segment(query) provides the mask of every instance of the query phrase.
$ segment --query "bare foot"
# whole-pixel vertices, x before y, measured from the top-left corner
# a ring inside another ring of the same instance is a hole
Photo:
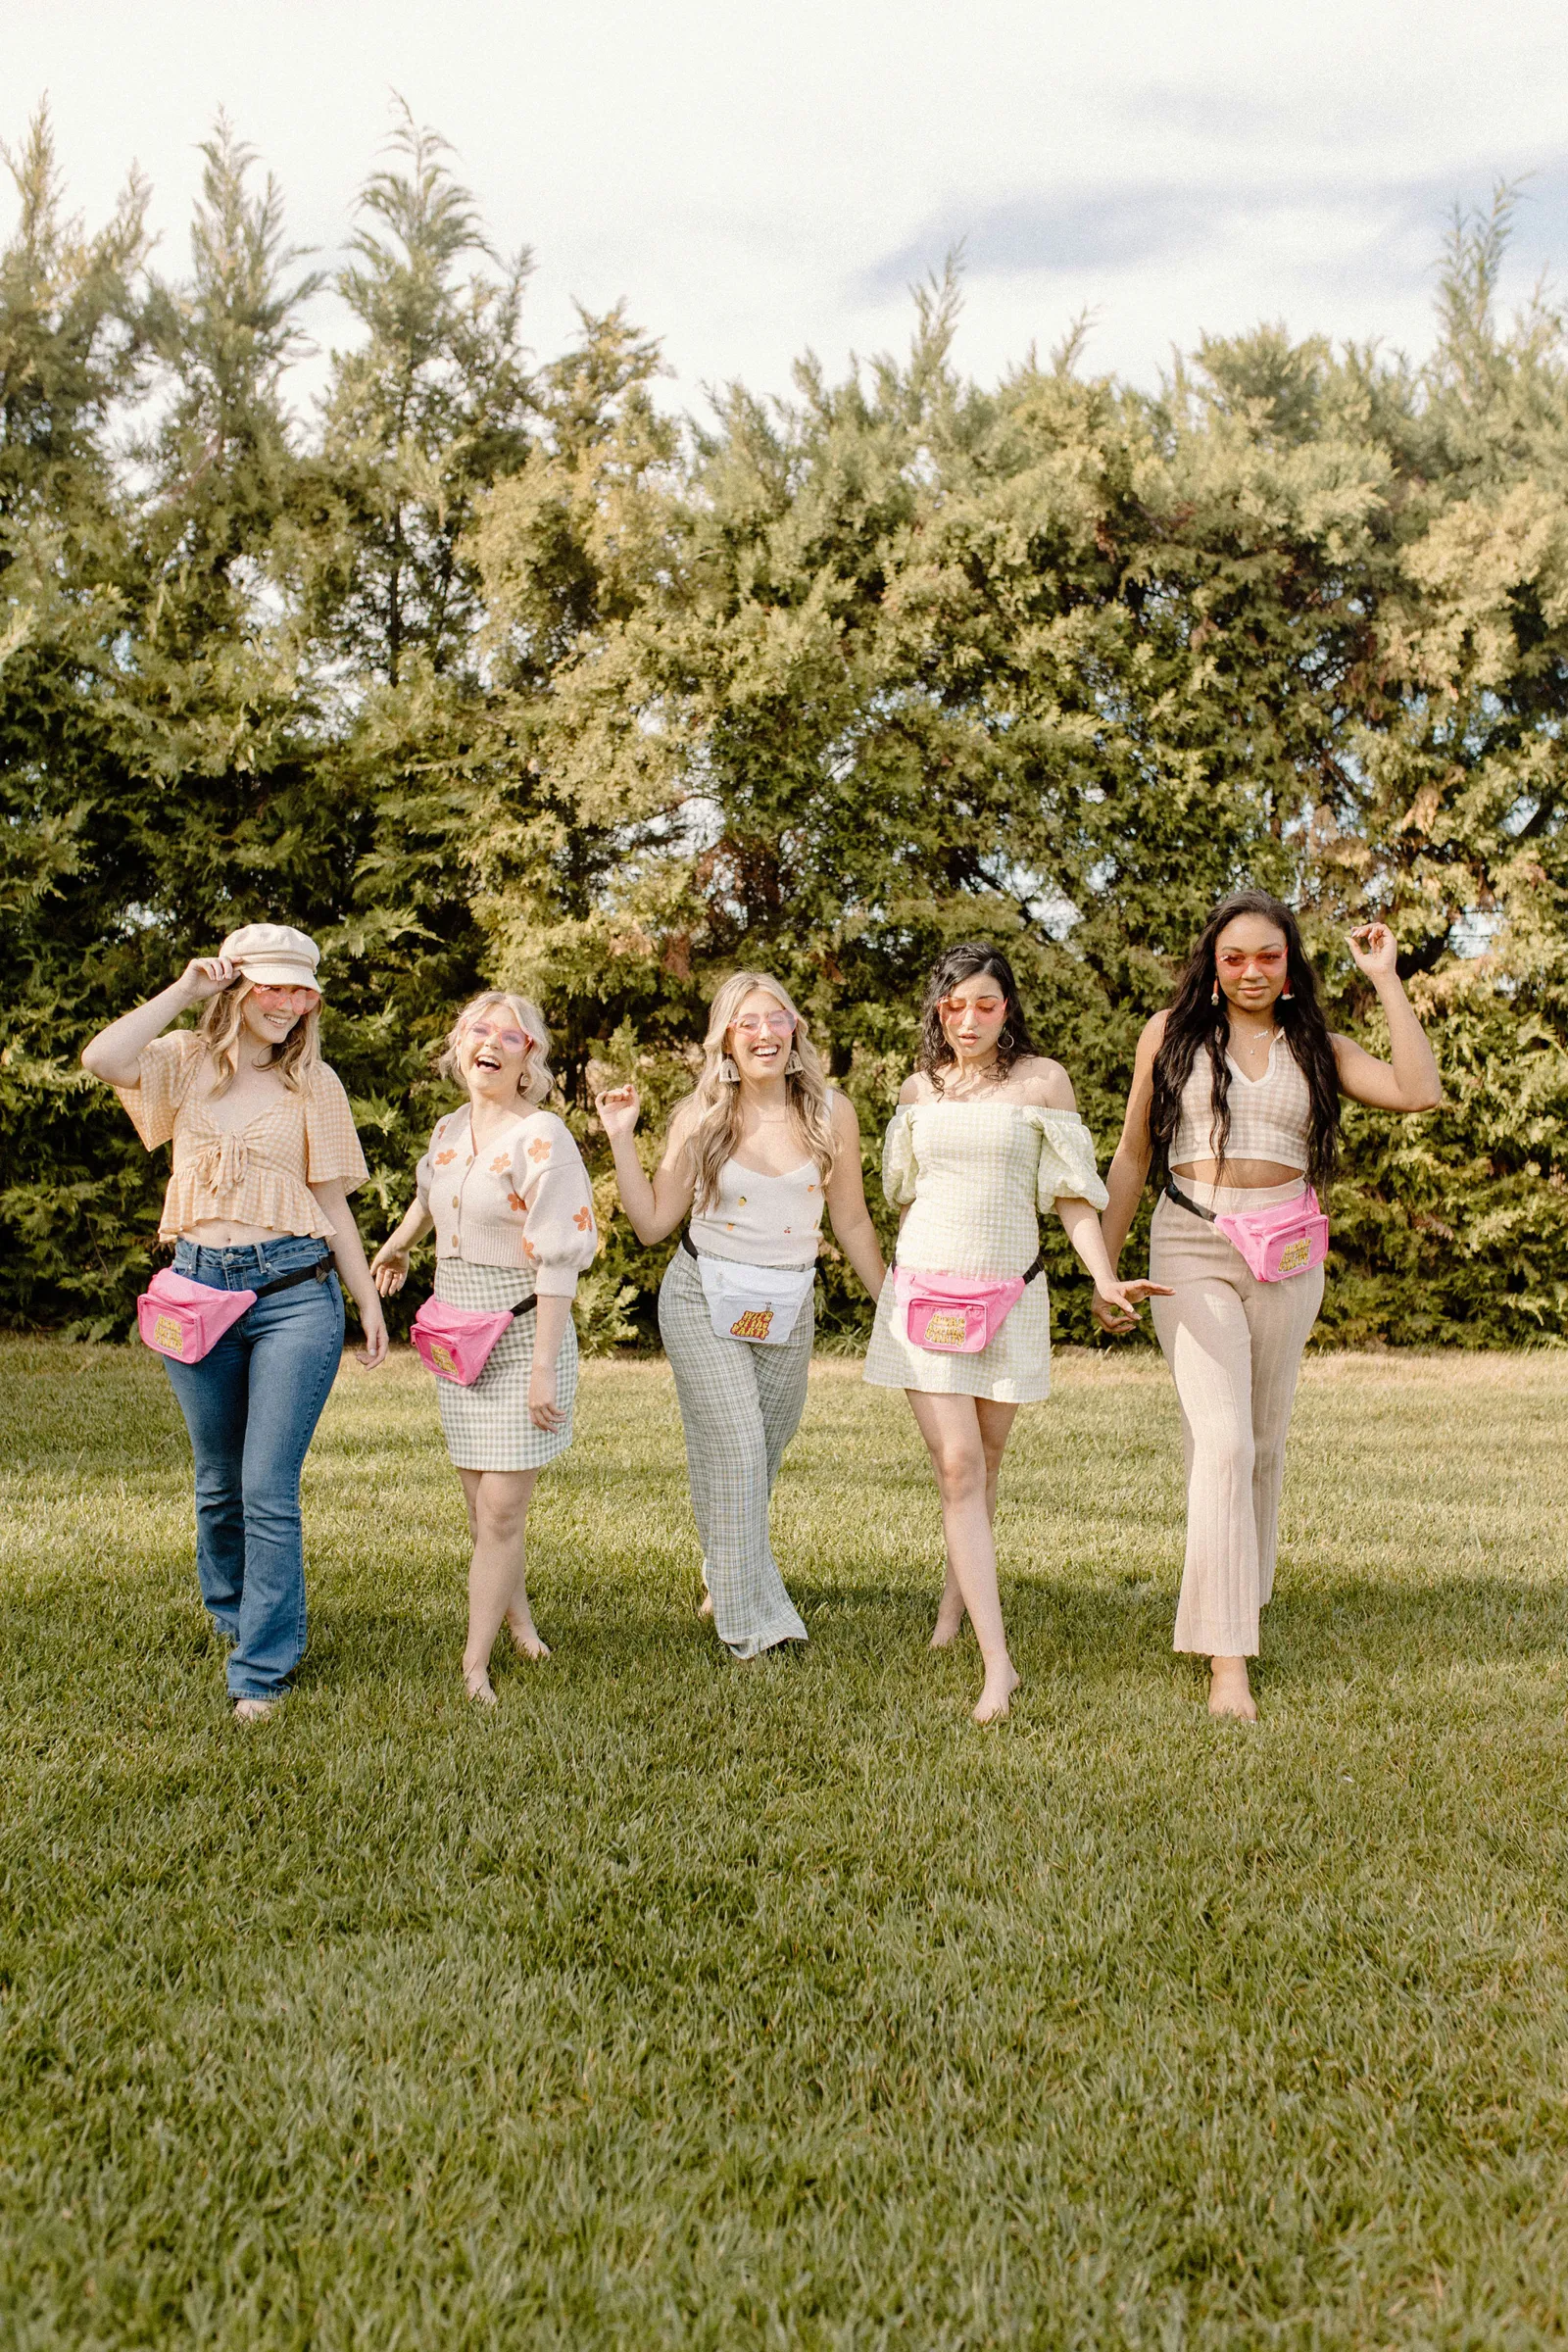
[[[944,1649],[952,1645],[961,1630],[966,1613],[960,1591],[950,1567],[947,1572],[936,1623],[929,1644],[933,1649]]]
[[[987,1672],[980,1698],[973,1711],[973,1719],[978,1725],[1004,1720],[1008,1714],[1010,1698],[1020,1686],[1021,1678],[1008,1659],[1001,1667]]]
[[[464,1670],[465,1689],[468,1698],[481,1706],[493,1706],[497,1704],[497,1695],[490,1682],[486,1666]]]
[[[1258,1719],[1258,1710],[1250,1690],[1246,1657],[1214,1657],[1210,1661],[1210,1682],[1207,1708],[1211,1716],[1232,1718],[1253,1722]]]
[[[279,1702],[266,1698],[242,1697],[234,1703],[233,1716],[236,1721],[250,1723],[265,1721],[276,1711]]]
[[[713,1615],[713,1601],[710,1593],[706,1592],[699,1606],[698,1613],[700,1619],[710,1620]]]
[[[552,1652],[538,1634],[530,1616],[516,1617],[509,1613],[506,1622],[514,1649],[519,1656],[536,1661],[548,1658]]]

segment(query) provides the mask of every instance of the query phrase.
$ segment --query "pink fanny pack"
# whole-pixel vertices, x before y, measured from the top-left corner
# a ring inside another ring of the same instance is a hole
[[[231,1291],[215,1289],[166,1269],[155,1274],[146,1292],[136,1299],[138,1336],[147,1347],[182,1362],[196,1362],[206,1355],[222,1336],[256,1301],[258,1294],[252,1290]]]
[[[1043,1270],[1043,1251],[1021,1277],[993,1280],[894,1266],[895,1297],[904,1313],[908,1342],[930,1352],[971,1353],[982,1351],[995,1338],[1029,1283]]]
[[[319,1261],[254,1289],[220,1290],[167,1269],[159,1270],[136,1302],[138,1335],[146,1346],[177,1361],[192,1363],[201,1360],[259,1298],[306,1282],[325,1280],[331,1259],[324,1255]]]
[[[1297,1199],[1250,1211],[1213,1212],[1182,1194],[1172,1180],[1166,1180],[1165,1193],[1182,1207],[1211,1223],[1238,1250],[1256,1280],[1272,1283],[1287,1280],[1311,1270],[1325,1261],[1329,1244],[1329,1220],[1320,1210],[1315,1192],[1310,1186]]]
[[[422,1361],[437,1377],[467,1387],[478,1381],[496,1345],[516,1316],[532,1311],[537,1301],[530,1296],[515,1308],[487,1312],[466,1309],[430,1298],[417,1310],[410,1335]]]

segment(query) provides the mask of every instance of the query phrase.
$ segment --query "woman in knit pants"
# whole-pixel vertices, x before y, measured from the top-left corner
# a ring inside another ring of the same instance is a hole
[[[1147,1025],[1140,1040],[1123,1134],[1109,1170],[1102,1229],[1112,1266],[1117,1263],[1152,1166],[1162,1191],[1152,1221],[1150,1277],[1171,1293],[1153,1299],[1153,1323],[1180,1396],[1188,1482],[1187,1551],[1173,1645],[1210,1659],[1209,1711],[1255,1720],[1247,1661],[1259,1650],[1259,1610],[1271,1595],[1285,1443],[1301,1353],[1322,1302],[1324,1266],[1260,1280],[1212,1218],[1267,1208],[1327,1186],[1336,1165],[1341,1095],[1396,1113],[1435,1108],[1442,1090],[1433,1053],[1396,973],[1396,940],[1385,924],[1365,924],[1348,935],[1351,957],[1373,983],[1389,1025],[1392,1053],[1386,1063],[1327,1026],[1294,914],[1266,894],[1249,891],[1216,907],[1200,934],[1168,1007]],[[1126,1331],[1131,1319],[1099,1298],[1095,1311],[1105,1330]]]

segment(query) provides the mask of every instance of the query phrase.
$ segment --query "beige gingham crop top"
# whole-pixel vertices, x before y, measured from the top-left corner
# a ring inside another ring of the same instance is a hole
[[[1228,1160],[1251,1159],[1272,1162],[1305,1172],[1308,1162],[1310,1100],[1306,1079],[1282,1033],[1275,1034],[1267,1066],[1260,1078],[1251,1081],[1230,1055],[1230,1129],[1225,1155]],[[1180,1114],[1168,1156],[1173,1169],[1219,1158],[1213,1139],[1212,1067],[1207,1051],[1200,1048],[1182,1095]]]
[[[148,1151],[172,1142],[172,1171],[160,1222],[160,1240],[172,1240],[199,1224],[220,1220],[292,1236],[332,1238],[333,1228],[308,1187],[339,1179],[350,1192],[365,1182],[368,1172],[345,1091],[334,1070],[318,1061],[303,1094],[280,1090],[276,1101],[237,1128],[220,1127],[212,1102],[197,1099],[196,1078],[206,1059],[206,1044],[194,1030],[160,1037],[141,1050],[136,1086],[115,1089]]]
[[[573,1297],[579,1274],[591,1266],[599,1242],[590,1179],[570,1131],[557,1115],[537,1108],[521,1114],[480,1153],[475,1151],[470,1110],[466,1105],[438,1121],[416,1172],[417,1194],[434,1222],[437,1258],[459,1258],[471,1263],[533,1270],[538,1295]]]

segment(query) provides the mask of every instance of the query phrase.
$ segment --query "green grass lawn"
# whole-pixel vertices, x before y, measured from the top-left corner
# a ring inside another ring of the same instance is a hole
[[[1019,1416],[999,1526],[1010,1634],[1026,1684],[1007,1726],[976,1731],[977,1653],[928,1654],[940,1541],[933,1494],[904,1402],[823,1363],[775,1505],[775,1544],[813,1638],[805,1655],[730,1666],[695,1616],[698,1570],[672,1388],[662,1365],[587,1366],[574,1449],[540,1482],[531,1581],[550,1664],[498,1663],[499,1710],[462,1702],[463,1520],[427,1380],[407,1358],[375,1381],[344,1368],[306,1473],[314,1638],[297,1694],[273,1724],[234,1727],[194,1591],[187,1447],[160,1366],[138,1350],[0,1347],[4,1695],[0,1864],[0,2341],[7,2346],[440,2347],[1537,2346],[1568,2339],[1568,1936],[1565,1921],[1565,1358],[1321,1357],[1307,1366],[1291,1446],[1280,1594],[1267,1615],[1259,1727],[1210,1724],[1197,1668],[1168,1651],[1182,1531],[1176,1410],[1156,1359],[1061,1358],[1054,1400]]]

